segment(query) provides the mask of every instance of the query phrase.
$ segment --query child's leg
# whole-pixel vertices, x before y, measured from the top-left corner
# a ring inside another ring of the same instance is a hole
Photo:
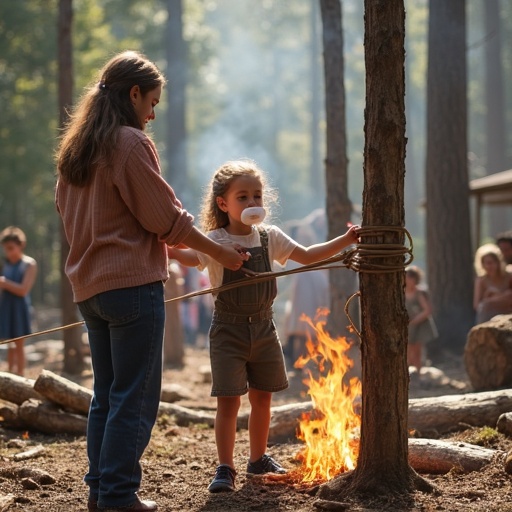
[[[11,345],[8,350],[8,362],[9,372],[19,374],[17,375],[24,376],[25,364],[24,340],[19,340],[14,342],[14,346]]]
[[[418,371],[422,368],[422,343],[408,343],[407,350],[407,357],[408,365],[416,367]]]
[[[251,406],[251,410],[248,424],[250,445],[250,451],[249,460],[252,462],[257,461],[266,452],[271,414],[270,410],[271,408],[272,393],[251,388],[248,395]]]
[[[237,416],[240,405],[240,396],[219,396],[217,399],[217,409],[215,421],[215,436],[218,455],[219,460],[219,464],[227,464],[234,469],[234,450],[236,434]]]

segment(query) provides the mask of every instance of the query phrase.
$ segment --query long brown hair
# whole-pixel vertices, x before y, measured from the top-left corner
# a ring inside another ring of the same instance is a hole
[[[84,186],[89,182],[95,166],[100,162],[108,162],[116,143],[120,126],[128,126],[143,130],[130,99],[130,90],[134,85],[138,85],[143,96],[148,92],[165,83],[165,79],[154,63],[140,53],[126,50],[110,59],[100,72],[99,79],[90,84],[73,110],[67,123],[57,151],[57,169],[59,178],[72,185]]]
[[[225,163],[216,170],[204,195],[201,210],[199,215],[201,227],[205,232],[207,232],[227,226],[229,222],[228,214],[219,208],[216,198],[226,194],[231,184],[236,178],[244,176],[251,176],[260,180],[263,192],[263,203],[266,209],[266,216],[267,222],[271,214],[271,206],[277,202],[277,191],[269,186],[268,180],[265,174],[257,165],[254,161],[246,159],[242,160],[230,161]]]

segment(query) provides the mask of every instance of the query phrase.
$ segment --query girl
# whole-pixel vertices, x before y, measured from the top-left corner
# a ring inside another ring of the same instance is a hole
[[[485,244],[476,250],[474,266],[477,276],[475,280],[473,305],[476,312],[476,322],[477,324],[490,320],[494,315],[512,313],[512,275],[505,271],[505,264],[502,252],[496,244]]]
[[[159,103],[164,79],[157,67],[138,52],[123,52],[110,60],[101,71],[98,80],[88,88],[71,117],[60,143],[57,156],[58,180],[56,190],[56,202],[70,247],[66,270],[74,295],[87,326],[94,374],[94,392],[88,420],[87,443],[89,470],[84,479],[90,488],[88,510],[153,511],[158,509],[154,501],[140,501],[137,495],[142,476],[140,458],[149,441],[159,405],[162,368],[162,349],[165,311],[163,283],[168,277],[166,244],[184,243],[207,254],[233,270],[241,268],[242,258],[235,249],[224,247],[202,234],[192,223],[192,216],[184,209],[171,188],[162,177],[155,145],[144,132],[148,122],[155,119],[155,107]]]
[[[0,236],[0,242],[3,247],[5,258],[2,275],[0,277],[0,339],[17,338],[31,333],[30,308],[30,292],[34,284],[37,272],[37,265],[34,259],[24,254],[26,243],[26,236],[21,229],[12,226],[3,230]],[[8,353],[8,371],[23,376],[25,365],[24,339],[9,344]]]
[[[273,320],[272,304],[276,294],[276,279],[248,285],[220,293],[216,296],[210,334],[210,349],[212,373],[212,395],[217,397],[215,432],[219,462],[215,476],[209,486],[211,492],[234,491],[236,472],[233,459],[237,419],[241,395],[248,393],[251,410],[248,427],[249,431],[250,450],[247,471],[249,475],[272,472],[281,473],[287,472],[279,463],[265,453],[269,429],[272,392],[285,389],[288,385],[282,350]],[[272,263],[276,261],[283,265],[289,258],[303,265],[332,256],[358,240],[356,226],[350,228],[345,234],[330,241],[305,247],[294,241],[273,224],[256,228],[247,213],[253,213],[257,222],[263,218],[263,205],[275,200],[275,194],[268,188],[263,172],[250,160],[226,162],[215,172],[203,203],[201,214],[202,226],[210,238],[221,243],[235,243],[246,259],[243,270],[235,271],[225,270],[208,256],[197,251],[173,248],[168,250],[170,256],[189,266],[207,267],[212,287],[243,278],[250,272],[270,271]],[[256,212],[245,209],[257,207]]]
[[[438,336],[436,330],[432,316],[432,306],[427,292],[419,287],[422,277],[422,272],[417,266],[410,266],[405,269],[405,292],[406,308],[409,316],[408,337],[407,356],[408,366],[414,366],[419,373],[422,366],[423,358],[423,345],[430,342]]]

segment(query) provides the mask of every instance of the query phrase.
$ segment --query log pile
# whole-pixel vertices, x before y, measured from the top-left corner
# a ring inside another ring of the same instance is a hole
[[[463,395],[449,395],[440,397],[412,399],[409,403],[409,428],[424,439],[409,439],[409,462],[416,471],[427,473],[444,473],[456,467],[466,472],[477,470],[497,456],[505,458],[505,454],[461,443],[451,443],[435,440],[440,435],[472,426],[476,427],[491,426],[508,435],[512,430],[512,389],[491,392],[471,393]],[[35,430],[50,434],[65,433],[75,435],[84,435],[86,431],[88,410],[93,391],[44,369],[36,380],[25,379],[12,374],[0,372],[0,426],[24,430]],[[312,410],[311,401],[272,407],[272,419],[269,438],[270,443],[296,441],[296,431],[299,420],[303,414]],[[161,402],[158,414],[172,416],[177,425],[205,424],[211,427],[214,423],[214,412],[195,410],[171,403]],[[239,414],[238,429],[247,428],[247,414]],[[508,455],[507,462],[512,474],[512,455]]]

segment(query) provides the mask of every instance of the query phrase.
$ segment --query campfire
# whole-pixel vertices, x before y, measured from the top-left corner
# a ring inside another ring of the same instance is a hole
[[[334,339],[325,331],[327,310],[320,310],[313,321],[304,314],[301,319],[309,324],[314,330],[316,339],[310,337],[306,344],[307,354],[296,360],[295,367],[304,370],[308,376],[303,381],[308,387],[307,393],[311,398],[314,409],[312,413],[302,414],[297,437],[305,442],[305,446],[297,456],[301,463],[294,478],[299,477],[302,483],[320,483],[331,479],[337,475],[355,468],[358,454],[359,442],[360,416],[355,409],[355,405],[361,394],[361,384],[358,378],[354,377],[347,382],[347,373],[354,365],[348,354],[351,344],[344,336]]]

